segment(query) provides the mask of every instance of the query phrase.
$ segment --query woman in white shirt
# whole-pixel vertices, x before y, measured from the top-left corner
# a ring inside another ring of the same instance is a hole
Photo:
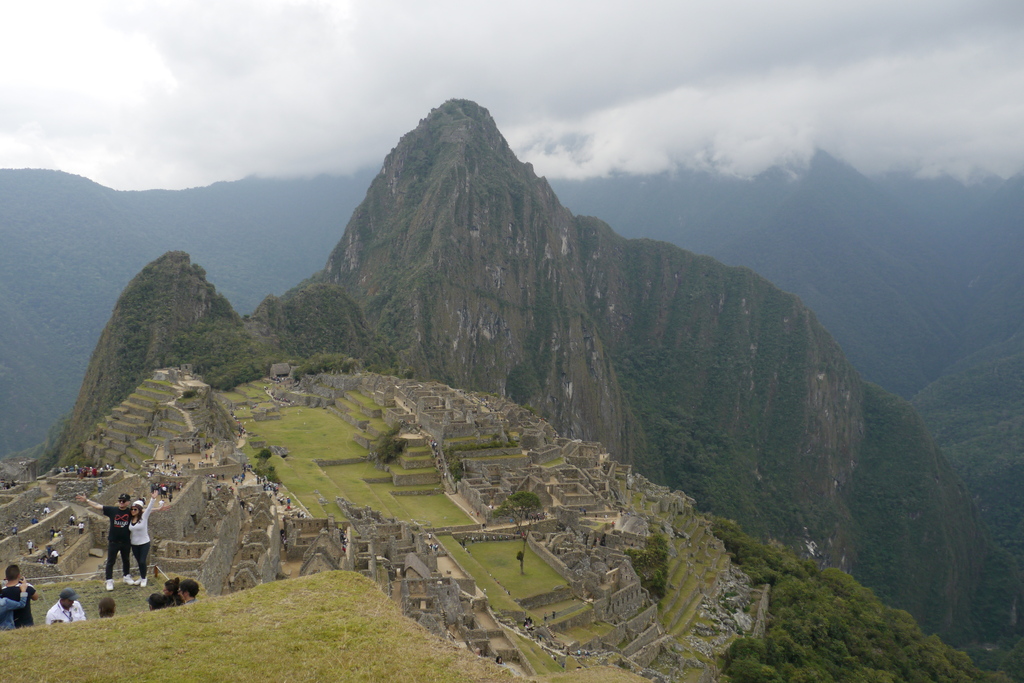
[[[144,504],[142,500],[135,501],[130,508],[130,521],[129,526],[131,549],[139,569],[140,580],[136,583],[144,588],[147,584],[147,564],[151,541],[148,530],[148,523],[150,514],[159,495],[158,491],[154,489],[151,494],[151,499],[143,510]],[[128,585],[135,585],[136,581],[127,575],[124,580]]]

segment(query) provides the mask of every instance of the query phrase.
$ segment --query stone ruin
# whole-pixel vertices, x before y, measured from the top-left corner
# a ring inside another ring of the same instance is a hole
[[[498,443],[500,447],[459,451],[463,475],[457,483],[435,447],[441,486],[466,501],[480,522],[456,528],[435,529],[383,517],[380,512],[336,500],[347,520],[277,517],[271,496],[258,487],[241,487],[237,497],[210,481],[198,465],[185,476],[169,512],[150,518],[156,543],[150,559],[168,572],[198,578],[212,595],[243,589],[278,577],[282,560],[300,563],[299,575],[342,569],[364,573],[401,605],[404,613],[435,633],[477,651],[531,667],[505,633],[510,630],[534,640],[559,662],[575,649],[590,650],[654,679],[669,680],[697,667],[714,674],[701,660],[714,660],[736,632],[759,632],[766,618],[767,592],[762,591],[754,620],[746,614],[752,591],[684,494],[654,485],[624,465],[615,463],[598,443],[561,438],[543,419],[503,398],[470,394],[438,384],[364,374],[307,376],[294,388],[275,386],[272,392],[282,401],[325,408],[358,425],[377,415],[391,425],[404,424],[407,437],[420,439],[419,444]],[[558,573],[564,583],[520,602],[519,609],[496,613],[472,577],[436,540],[437,533],[448,533],[460,543],[517,538],[493,513],[509,495],[523,490],[536,493],[544,508],[544,518],[531,522],[525,538],[530,548]],[[625,550],[643,547],[651,530],[669,537],[673,591],[689,580],[698,588],[663,605],[670,619],[663,617],[635,573]],[[98,481],[56,477],[57,498],[71,499],[79,490],[109,503],[123,490],[138,496],[149,489],[145,480],[117,470],[103,473],[103,493],[97,493]],[[39,494],[25,488],[0,494],[0,523],[28,513]],[[526,614],[570,599],[587,609],[567,608],[528,632],[518,625]],[[106,520],[90,514],[85,551],[105,545]],[[598,620],[611,626],[584,642],[572,641],[566,633]],[[232,442],[217,444],[218,466],[238,466]],[[43,528],[70,515],[70,508],[54,502],[49,517],[36,526]],[[340,407],[337,398],[363,396],[358,413]]]
[[[236,591],[278,578],[280,571],[280,525],[271,496],[259,487],[242,487],[235,496],[226,485],[219,485],[202,476],[166,477],[164,481],[181,486],[165,509],[150,516],[150,530],[154,543],[148,561],[165,573],[197,579],[211,596]],[[19,563],[26,577],[33,579],[67,580],[69,572],[82,567],[94,579],[102,578],[103,560],[89,561],[104,555],[109,521],[90,508],[77,513],[75,524],[69,522],[75,511],[71,504],[80,493],[101,504],[114,506],[121,492],[142,500],[149,499],[150,479],[117,469],[101,471],[98,477],[79,478],[75,473],[57,473],[43,480],[55,490],[47,503],[36,502],[46,497],[37,481],[0,492],[0,523],[6,534],[0,541],[0,563]],[[38,558],[46,544],[53,544],[61,555],[57,565],[38,564]],[[30,557],[24,553],[30,538],[38,550]],[[87,523],[83,534],[78,534],[77,521]],[[50,528],[60,531],[57,539],[51,539]],[[16,524],[19,528],[17,536],[10,532]]]
[[[357,393],[374,401],[388,425],[403,424],[403,437],[422,436],[425,442],[500,445],[457,452],[464,474],[457,483],[449,470],[449,459],[437,457],[443,487],[465,500],[481,523],[460,529],[431,529],[382,517],[378,512],[337,500],[349,521],[348,529],[325,530],[304,544],[304,572],[339,567],[365,573],[402,604],[403,611],[429,629],[493,656],[490,642],[500,633],[495,617],[525,637],[533,637],[560,662],[573,648],[618,655],[622,664],[652,679],[669,680],[702,668],[701,678],[714,675],[713,661],[736,633],[758,628],[745,614],[752,593],[744,575],[732,566],[721,544],[685,494],[652,484],[625,465],[614,462],[599,443],[561,438],[546,421],[506,399],[460,391],[440,384],[364,374],[307,376],[287,396],[291,401],[336,412],[334,400]],[[526,541],[566,582],[563,586],[520,603],[523,611],[494,614],[470,577],[443,548],[435,553],[423,539],[426,534],[449,533],[459,542],[516,537],[507,530],[495,531],[494,526],[506,523],[493,513],[510,494],[524,490],[538,494],[546,517],[532,523]],[[663,623],[657,604],[642,587],[625,550],[643,548],[652,530],[668,537],[674,596],[667,606],[674,618]],[[551,623],[527,633],[516,624],[526,613],[570,598],[580,601],[592,609],[556,613]],[[586,642],[565,642],[567,632],[595,621],[611,624],[611,630]],[[340,416],[363,429],[359,414],[345,413]],[[505,661],[521,660],[511,642]],[[680,591],[684,584],[696,586],[691,592]]]
[[[119,405],[113,408],[83,445],[83,452],[88,461],[98,466],[109,464],[130,469],[142,468],[145,462],[162,453],[165,457],[178,454],[199,453],[203,439],[222,439],[230,437],[234,429],[233,421],[225,408],[212,399],[210,386],[201,381],[201,377],[192,373],[190,364],[178,367],[158,369]],[[188,390],[196,391],[196,397],[189,399],[180,398]]]

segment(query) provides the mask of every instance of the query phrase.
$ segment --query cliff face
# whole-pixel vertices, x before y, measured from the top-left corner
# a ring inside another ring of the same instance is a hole
[[[626,413],[614,371],[586,307],[575,218],[560,205],[545,181],[516,159],[484,109],[462,101],[438,109],[392,151],[328,261],[326,279],[344,286],[363,304],[370,322],[403,353],[403,363],[447,383],[503,393],[544,411],[567,436],[599,438],[620,455],[632,453]]]
[[[326,265],[325,278],[344,287],[364,308],[369,322],[418,373],[458,386],[501,393],[535,407],[568,436],[603,441],[617,458],[634,463],[648,476],[694,495],[703,508],[735,518],[754,533],[781,539],[826,564],[851,570],[893,603],[921,617],[926,628],[953,634],[959,624],[972,624],[989,548],[969,499],[907,404],[873,388],[869,392],[830,336],[795,296],[782,292],[749,270],[729,267],[660,242],[622,239],[598,219],[574,216],[560,205],[547,183],[514,157],[486,110],[468,101],[450,101],[432,112],[392,150]]]

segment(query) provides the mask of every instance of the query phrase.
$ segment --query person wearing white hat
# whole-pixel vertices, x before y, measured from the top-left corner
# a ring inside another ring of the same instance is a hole
[[[159,494],[158,490],[153,488],[148,505],[144,505],[143,500],[136,500],[132,505],[130,511],[131,518],[129,525],[131,549],[139,569],[140,578],[137,584],[143,587],[147,586],[147,564],[151,541],[148,531],[148,520]],[[125,578],[125,582],[131,584],[137,583],[129,576]]]

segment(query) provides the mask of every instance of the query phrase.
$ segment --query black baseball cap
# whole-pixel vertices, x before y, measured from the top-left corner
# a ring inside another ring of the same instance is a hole
[[[118,497],[118,501],[129,501],[131,500],[131,496],[127,493],[123,493]]]

